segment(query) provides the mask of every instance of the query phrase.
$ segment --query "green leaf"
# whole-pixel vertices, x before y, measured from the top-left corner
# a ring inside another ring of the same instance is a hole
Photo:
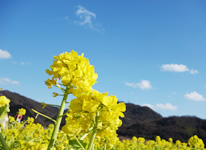
[[[5,114],[9,112],[10,111],[9,106],[9,104],[6,105],[2,107],[0,107],[0,120],[2,120]]]
[[[86,147],[86,143],[84,143],[83,141],[79,140],[80,144],[78,142],[75,138],[74,140],[69,140],[69,144],[73,149],[75,149],[75,150],[82,150],[83,148],[82,147],[83,146],[85,148]],[[80,144],[82,144],[80,145]],[[83,145],[81,146],[81,145]]]

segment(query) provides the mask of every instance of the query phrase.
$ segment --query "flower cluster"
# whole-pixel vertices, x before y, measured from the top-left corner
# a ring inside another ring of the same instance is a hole
[[[192,137],[188,140],[189,147],[190,146],[192,148],[199,149],[204,148],[204,143],[202,139],[199,139],[197,135],[196,135]]]
[[[116,130],[121,126],[122,122],[119,117],[124,117],[124,116],[123,112],[127,109],[124,103],[119,103],[117,102],[117,98],[114,96],[108,96],[108,93],[101,93],[95,90],[93,90],[85,94],[82,94],[78,96],[70,102],[69,111],[70,111],[67,115],[66,122],[65,126],[63,126],[62,130],[66,133],[72,137],[73,136],[83,135],[88,132],[89,132],[91,128],[95,128],[96,125],[97,135],[97,139],[103,139],[110,138],[109,142],[114,144],[114,140],[115,142],[117,137]]]
[[[174,143],[172,138],[169,138],[169,140],[162,139],[158,136],[157,135],[155,140],[145,140],[144,138],[140,137],[139,138],[133,137],[132,140],[128,140],[119,141],[119,143],[115,145],[115,148],[119,150],[206,150],[206,148],[204,148],[204,143],[203,145],[202,139],[199,138],[195,135],[188,140],[188,143],[185,143],[178,140],[175,142]],[[193,143],[191,146],[191,142]]]
[[[10,100],[4,96],[0,96],[0,107],[2,107],[9,104],[10,102]]]
[[[10,100],[4,96],[0,96],[0,131],[2,127],[5,128],[8,120],[8,114],[6,114],[10,111],[9,106]]]
[[[33,118],[29,118],[24,122],[19,123],[15,121],[13,117],[9,116],[9,129],[2,129],[2,133],[4,136],[9,149],[22,150],[26,149],[31,150],[47,150],[48,145],[50,137],[54,128],[54,127],[51,123],[46,129],[40,124],[36,124],[33,122]],[[116,140],[115,144],[111,147],[107,144],[106,149],[105,148],[105,143],[98,139],[96,140],[94,149],[99,150],[107,149],[108,150],[112,149],[121,150],[173,150],[206,150],[206,148],[204,148],[204,144],[200,138],[196,135],[190,138],[187,143],[182,142],[178,140],[174,142],[172,138],[169,138],[169,140],[161,139],[158,135],[155,140],[147,140],[141,137],[134,137],[130,139],[119,141],[121,140]],[[61,131],[58,133],[57,140],[55,146],[52,150],[70,150],[75,149],[69,144],[72,139],[68,137],[66,133]],[[107,141],[112,140],[112,138],[108,137]],[[0,142],[0,149],[4,149],[3,148]],[[78,129],[78,127],[76,128],[74,127],[73,129]]]
[[[25,115],[26,114],[26,110],[24,108],[21,108],[20,110],[19,108],[18,115]]]
[[[41,124],[37,123],[36,125],[34,122],[34,118],[29,117],[28,120],[24,121],[20,123],[16,121],[13,117],[9,116],[9,124],[8,129],[3,129],[2,132],[5,138],[6,143],[9,149],[22,150],[47,150],[48,145],[49,143],[49,139],[51,136],[54,127],[51,123],[45,130],[44,128]],[[53,150],[57,150],[69,149],[68,140],[66,134],[61,131],[58,134],[58,136],[55,148]],[[3,148],[0,142],[0,149],[4,149]]]
[[[92,85],[95,83],[96,83],[97,75],[98,74],[94,73],[94,66],[90,65],[89,60],[83,56],[85,55],[83,53],[80,57],[78,54],[78,53],[72,50],[70,53],[66,52],[54,57],[55,60],[54,60],[52,65],[50,66],[51,70],[47,69],[46,71],[50,76],[51,74],[52,78],[47,80],[46,83],[46,84],[50,89],[51,87],[51,86],[55,85],[59,87],[59,82],[65,86],[74,87],[70,90],[78,89],[78,91],[86,91],[90,90]]]

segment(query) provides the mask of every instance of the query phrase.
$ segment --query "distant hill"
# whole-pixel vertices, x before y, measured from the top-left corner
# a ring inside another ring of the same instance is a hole
[[[126,112],[124,113],[125,117],[123,118],[122,119],[122,123],[123,121],[122,127],[128,127],[140,122],[152,121],[162,119],[163,117],[159,114],[154,111],[148,107],[142,106],[144,107],[130,103],[126,103]]]
[[[174,140],[180,140],[183,142],[187,142],[190,137],[194,135],[198,135],[206,144],[206,120],[201,119],[196,117],[187,116],[183,116],[179,117],[175,116],[165,118],[156,112],[149,108],[129,103],[126,103],[126,107],[125,118],[122,119],[123,124],[117,132],[119,136],[124,137],[131,138],[132,136],[143,137],[147,139],[154,139],[158,134],[162,138],[168,140],[171,136]],[[30,109],[34,109],[54,119],[56,119],[59,108],[52,106],[48,106],[43,109],[40,103],[19,94],[5,90],[4,91],[0,91],[0,95],[4,95],[11,100],[10,106],[10,110],[9,115],[14,116],[19,108],[25,108],[27,112],[23,119],[27,119],[29,117],[34,117],[37,115]],[[46,127],[53,122],[41,116],[37,116],[39,117],[35,121],[36,123],[40,123]],[[65,118],[64,116],[61,126],[65,125]]]
[[[122,119],[123,123],[123,124],[119,129],[117,132],[119,136],[121,136],[131,138],[132,136],[143,137],[146,139],[153,139],[153,141],[158,134],[161,138],[168,140],[171,137],[174,141],[179,140],[183,142],[187,142],[190,137],[194,135],[198,135],[199,139],[200,137],[206,144],[206,120],[201,119],[197,117],[187,116],[180,116],[182,117],[174,116],[164,118],[160,115],[149,108],[147,107],[142,107],[137,105],[131,104],[126,104],[126,107],[125,118]]]
[[[58,107],[50,106],[46,106],[43,110],[41,103],[38,102],[26,97],[21,95],[17,93],[11,92],[6,90],[2,90],[1,92],[0,90],[0,95],[4,95],[5,96],[9,99],[11,100],[10,105],[10,110],[9,115],[11,116],[15,116],[15,115],[21,107],[22,108],[26,109],[26,115],[22,117],[24,118],[22,119],[28,119],[26,118],[31,117],[35,118],[36,114],[31,110],[34,109],[39,112],[44,114],[56,120],[56,119],[58,112],[59,108]],[[45,127],[54,122],[46,118],[39,115],[35,121],[35,123],[40,123]],[[65,122],[64,117],[61,125],[65,124]]]

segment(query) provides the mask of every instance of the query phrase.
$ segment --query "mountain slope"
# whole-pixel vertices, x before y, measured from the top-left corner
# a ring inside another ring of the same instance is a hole
[[[122,120],[123,124],[117,132],[119,136],[131,138],[133,136],[139,137],[143,137],[147,139],[154,139],[158,134],[162,138],[168,140],[171,136],[174,140],[181,140],[182,142],[186,142],[192,136],[196,134],[206,143],[206,120],[201,119],[196,117],[183,116],[179,117],[176,116],[164,118],[159,114],[147,107],[144,107],[130,103],[126,103],[126,112],[124,113],[125,117]],[[41,104],[31,99],[16,93],[4,90],[6,91],[0,91],[0,95],[4,95],[11,100],[10,105],[10,110],[9,115],[14,116],[19,108],[25,108],[27,112],[23,119],[27,119],[29,117],[34,117],[37,115],[30,109],[34,109],[56,120],[57,115],[59,108],[52,106],[47,106],[43,110]],[[53,122],[41,116],[37,116],[39,117],[34,121],[37,123],[41,123],[45,127],[46,127]],[[62,121],[61,126],[65,125],[65,115]],[[67,111],[69,110],[65,110],[65,112]]]
[[[11,116],[15,116],[15,115],[18,111],[18,109],[22,108],[26,109],[26,115],[22,117],[24,118],[22,119],[28,119],[26,118],[31,117],[35,118],[36,114],[31,110],[34,109],[39,112],[44,114],[56,120],[57,114],[59,109],[58,107],[48,106],[46,106],[43,110],[41,104],[31,99],[21,95],[17,93],[11,92],[6,90],[4,91],[0,91],[0,95],[4,95],[5,96],[9,99],[11,100],[10,105],[10,110],[9,115]],[[36,123],[40,123],[44,126],[46,127],[47,126],[51,123],[54,123],[50,120],[49,120],[46,118],[39,115],[35,121]]]

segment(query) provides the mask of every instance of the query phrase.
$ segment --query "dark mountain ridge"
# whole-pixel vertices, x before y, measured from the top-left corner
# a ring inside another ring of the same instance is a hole
[[[124,137],[130,138],[133,136],[139,137],[143,137],[147,139],[154,139],[158,134],[162,138],[167,140],[171,137],[174,141],[179,140],[183,142],[187,142],[190,137],[197,134],[199,138],[203,139],[204,143],[206,143],[206,120],[201,119],[197,117],[187,116],[180,116],[182,117],[174,116],[165,118],[148,107],[144,107],[130,103],[126,103],[126,112],[124,113],[125,117],[121,119],[123,123],[117,132],[119,136]],[[14,117],[19,108],[24,108],[27,112],[23,119],[27,119],[29,117],[33,117],[35,118],[36,114],[31,110],[34,109],[54,119],[56,119],[59,108],[52,106],[46,106],[46,108],[42,109],[42,105],[40,103],[19,94],[5,90],[4,91],[0,91],[0,95],[4,95],[11,100],[10,105],[10,110],[9,115]],[[34,123],[41,123],[45,127],[54,122],[41,116],[38,116]],[[61,126],[65,125],[65,116],[62,121]]]

